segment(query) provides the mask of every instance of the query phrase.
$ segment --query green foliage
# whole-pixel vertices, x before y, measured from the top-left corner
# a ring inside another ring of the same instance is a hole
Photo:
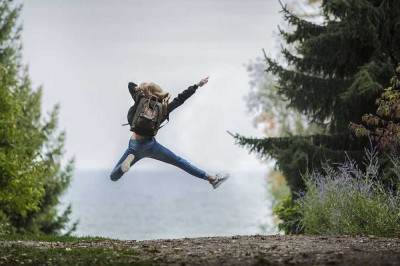
[[[400,86],[400,82],[397,75],[390,80],[392,86],[385,89],[376,101],[377,107],[376,115],[366,114],[362,117],[362,122],[367,126],[350,122],[349,126],[350,130],[354,132],[357,137],[369,137],[382,149],[388,149],[392,151],[398,149],[400,142],[400,91],[399,93]],[[396,72],[400,75],[400,66],[397,66]]]
[[[300,223],[301,214],[299,205],[296,201],[292,199],[291,195],[289,195],[284,197],[280,203],[275,207],[273,213],[278,216],[281,221],[278,226],[279,230],[284,232],[287,234],[295,234],[302,233],[302,229]]]
[[[0,236],[3,235],[10,234],[12,230],[11,230],[8,218],[4,213],[0,211]]]
[[[56,206],[59,202],[59,198],[70,182],[72,169],[72,160],[64,170],[61,166],[65,134],[56,132],[57,127],[58,105],[46,118],[41,115],[41,103],[42,89],[33,90],[25,67],[21,63],[21,53],[20,34],[21,28],[16,26],[21,7],[16,8],[9,1],[1,0],[0,6],[0,127],[0,230],[14,232],[31,232],[58,233],[68,222],[69,207],[61,216],[57,215]]]
[[[248,147],[252,151],[259,153],[261,157],[270,157],[277,160],[278,168],[282,170],[293,192],[304,190],[304,183],[301,176],[308,169],[321,168],[321,162],[328,158],[336,162],[346,150],[357,160],[361,160],[366,141],[355,139],[348,128],[349,122],[360,123],[362,115],[373,112],[375,100],[386,85],[387,81],[394,75],[393,68],[400,60],[400,6],[396,1],[352,0],[324,0],[320,6],[324,22],[319,24],[314,23],[297,16],[283,6],[284,20],[289,23],[289,30],[279,29],[285,43],[282,48],[283,63],[265,56],[267,74],[276,77],[277,94],[287,101],[287,106],[307,117],[309,123],[314,123],[323,128],[322,133],[301,136],[291,135],[285,137],[258,139],[246,138],[236,134],[236,139],[240,145]]]
[[[366,158],[364,162],[366,169],[365,171],[361,170],[355,161],[347,157],[345,163],[333,168],[329,163],[324,165],[322,173],[314,172],[304,176],[307,191],[305,195],[297,200],[299,206],[301,224],[304,229],[305,233],[327,235],[370,235],[390,237],[400,237],[400,190],[394,191],[382,183],[379,177],[379,164],[376,149],[366,150]],[[398,177],[394,184],[400,184],[400,178],[399,171],[400,166],[398,157],[392,157],[394,171]]]

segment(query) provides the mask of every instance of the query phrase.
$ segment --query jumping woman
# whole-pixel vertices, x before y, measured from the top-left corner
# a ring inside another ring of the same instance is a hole
[[[178,167],[190,174],[201,179],[208,181],[215,189],[229,178],[229,174],[221,173],[214,175],[207,174],[206,172],[194,166],[184,159],[176,155],[168,149],[157,142],[155,136],[160,126],[164,121],[169,119],[169,114],[181,105],[201,87],[207,83],[209,77],[200,80],[197,84],[191,86],[180,94],[169,103],[169,93],[163,91],[157,84],[151,83],[141,83],[139,86],[132,82],[129,82],[128,87],[130,93],[135,103],[130,109],[128,113],[128,123],[131,127],[132,134],[130,138],[128,147],[127,149],[112,171],[110,176],[112,181],[117,181],[135,164],[140,160],[144,158],[152,158]]]

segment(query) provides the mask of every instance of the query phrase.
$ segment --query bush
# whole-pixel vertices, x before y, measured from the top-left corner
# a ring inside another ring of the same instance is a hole
[[[324,164],[322,173],[315,172],[306,174],[304,178],[307,192],[297,200],[300,214],[300,223],[305,233],[329,235],[370,235],[390,237],[400,237],[400,189],[395,188],[400,184],[400,161],[398,155],[391,155],[391,160],[393,164],[393,171],[398,180],[393,180],[392,185],[386,186],[380,181],[379,174],[378,152],[376,148],[366,149],[363,163],[366,169],[362,171],[355,161],[346,156],[345,162],[334,167],[328,163]]]
[[[13,233],[12,232],[12,227],[11,227],[8,219],[0,209],[0,236],[7,234]]]
[[[277,228],[287,234],[297,234],[302,233],[302,229],[300,224],[300,220],[301,215],[299,205],[297,201],[293,200],[291,195],[286,195],[288,196],[283,197],[280,203],[274,208],[273,213],[279,217],[280,221]]]

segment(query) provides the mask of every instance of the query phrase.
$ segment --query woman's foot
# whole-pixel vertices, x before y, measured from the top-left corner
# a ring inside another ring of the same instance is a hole
[[[213,187],[215,189],[217,188],[224,182],[229,178],[229,174],[227,173],[219,173],[214,176],[207,176],[207,178],[210,183]]]
[[[129,154],[126,159],[122,162],[121,167],[121,171],[124,173],[126,173],[130,168],[133,161],[135,157],[133,154]]]

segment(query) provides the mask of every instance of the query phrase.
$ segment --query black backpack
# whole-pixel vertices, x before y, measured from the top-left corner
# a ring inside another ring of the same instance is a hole
[[[138,134],[142,136],[148,137],[152,137],[156,135],[159,129],[164,117],[163,110],[163,106],[157,97],[153,96],[146,96],[140,98],[138,105],[137,103],[136,113],[133,105],[129,110],[127,117],[129,125],[131,126],[131,130]]]

